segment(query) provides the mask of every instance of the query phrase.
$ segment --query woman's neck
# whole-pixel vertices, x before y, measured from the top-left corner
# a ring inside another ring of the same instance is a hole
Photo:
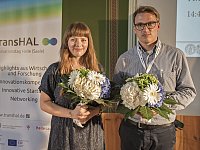
[[[72,70],[79,69],[83,67],[80,63],[79,58],[71,58],[71,65],[70,63]]]

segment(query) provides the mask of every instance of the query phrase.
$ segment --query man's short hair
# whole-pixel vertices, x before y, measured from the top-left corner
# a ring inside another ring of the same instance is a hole
[[[135,25],[135,18],[137,14],[144,13],[149,13],[155,15],[155,18],[156,16],[158,23],[160,20],[160,15],[158,11],[153,7],[151,6],[141,6],[137,9],[136,10],[133,14],[133,22]]]

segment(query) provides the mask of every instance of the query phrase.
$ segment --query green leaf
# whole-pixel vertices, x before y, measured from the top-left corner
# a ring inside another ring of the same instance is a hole
[[[139,111],[141,106],[136,107],[134,110],[131,111],[131,116],[133,116]]]
[[[70,89],[64,89],[64,91],[65,93],[74,94],[76,95],[76,93]]]
[[[119,104],[117,108],[116,113],[120,113],[125,115],[124,119],[125,118],[126,119],[129,117],[133,117],[139,110],[141,106],[136,107],[134,110],[131,110],[123,105],[124,104]]]
[[[168,113],[169,114],[174,114],[171,109],[164,104],[162,104],[162,106],[158,108],[162,111],[164,111]]]
[[[169,113],[165,111],[160,109],[161,108],[152,108],[153,110],[161,116],[164,117],[164,118],[169,120],[168,114]]]
[[[125,121],[128,117],[131,117],[131,111],[130,111],[126,113],[124,117]]]
[[[66,88],[68,88],[68,86],[67,86],[62,82],[57,84],[59,85],[59,86],[65,89]]]
[[[131,109],[129,109],[122,104],[119,104],[116,111],[117,113],[126,114],[131,111],[129,110]]]
[[[164,101],[164,103],[173,105],[178,104],[180,104],[173,99],[171,98],[166,98]]]
[[[149,120],[153,117],[153,113],[151,109],[149,107],[145,106],[141,106],[139,110],[139,111],[143,118],[144,118],[148,120]]]
[[[90,101],[94,101],[99,104],[105,106],[109,107],[110,105],[111,107],[111,102],[107,101],[103,99],[99,99],[101,98],[93,100]],[[87,101],[88,101],[88,100],[87,99]]]
[[[89,70],[84,68],[80,68],[79,70],[80,72],[80,76],[81,78],[86,77],[89,71]]]

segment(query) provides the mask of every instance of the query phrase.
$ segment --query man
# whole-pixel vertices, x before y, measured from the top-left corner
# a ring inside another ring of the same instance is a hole
[[[116,64],[115,71],[113,78],[113,81],[118,84],[123,84],[126,78],[132,76],[136,75],[138,73],[148,73],[153,74],[158,77],[158,79],[163,86],[164,87],[164,91],[170,93],[169,97],[174,99],[181,104],[179,105],[170,106],[174,113],[169,115],[169,120],[164,118],[159,115],[155,113],[151,121],[148,121],[137,114],[125,120],[123,120],[120,126],[119,132],[121,140],[121,150],[172,150],[174,146],[176,139],[175,134],[175,128],[174,123],[176,115],[175,111],[183,109],[189,105],[194,99],[196,95],[196,91],[191,77],[187,61],[184,53],[180,50],[174,47],[165,44],[160,41],[158,37],[158,32],[160,28],[160,16],[157,10],[150,6],[141,6],[133,13],[134,31],[138,40],[137,44],[134,48],[127,51],[120,56]]]

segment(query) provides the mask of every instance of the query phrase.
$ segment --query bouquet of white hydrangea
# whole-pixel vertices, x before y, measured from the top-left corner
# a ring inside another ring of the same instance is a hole
[[[156,113],[163,117],[167,119],[169,119],[169,114],[173,114],[172,110],[167,106],[171,105],[178,104],[175,100],[167,97],[163,89],[163,87],[155,76],[151,74],[143,73],[145,74],[137,74],[136,76],[128,78],[125,84],[121,87],[120,94],[121,98],[121,103],[118,107],[118,112],[125,114],[125,118],[131,117],[135,115],[137,113],[141,115],[144,119],[150,120],[153,116]]]
[[[62,82],[58,84],[63,88],[63,95],[71,99],[72,99],[72,106],[73,104],[82,105],[91,105],[95,103],[101,105],[105,106],[109,106],[109,101],[107,100],[110,96],[110,91],[111,87],[109,79],[104,75],[95,71],[90,70],[88,69],[83,68],[72,71],[69,75],[63,75],[61,79],[63,81]],[[74,118],[74,123],[81,127],[83,127],[79,121],[75,119]]]

